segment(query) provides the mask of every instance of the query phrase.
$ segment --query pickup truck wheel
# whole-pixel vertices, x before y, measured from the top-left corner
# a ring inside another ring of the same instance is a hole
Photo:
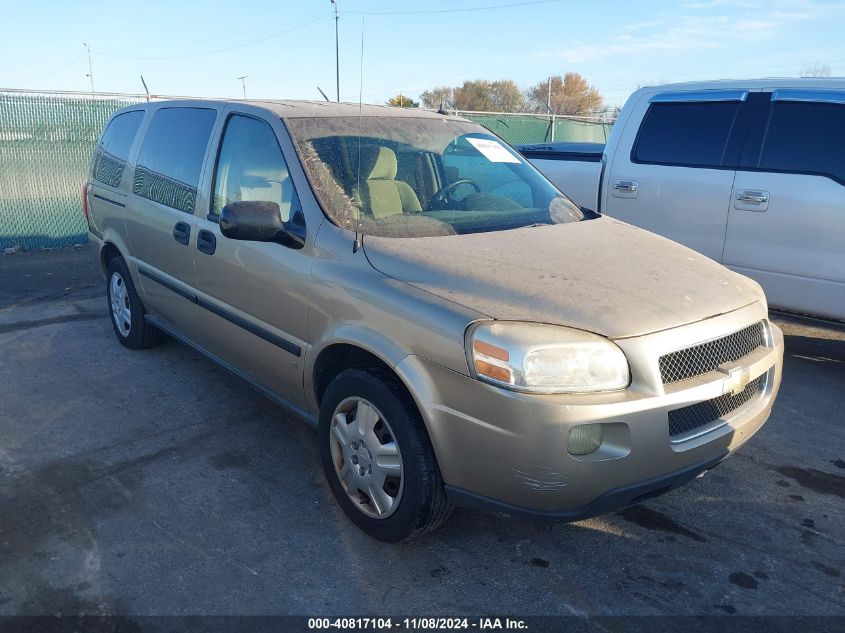
[[[107,268],[107,296],[112,325],[118,340],[126,347],[134,350],[151,348],[160,340],[160,331],[146,322],[144,318],[145,310],[136,290],[127,266],[123,258],[118,256],[110,261]]]
[[[335,497],[346,514],[356,525],[375,538],[390,542],[408,540],[434,530],[447,518],[451,508],[445,493],[442,480],[428,436],[415,404],[396,380],[384,372],[349,369],[338,375],[326,389],[320,409],[319,432],[320,452],[326,476]]]

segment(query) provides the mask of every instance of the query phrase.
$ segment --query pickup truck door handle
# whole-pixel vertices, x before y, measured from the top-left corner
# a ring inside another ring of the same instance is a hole
[[[762,204],[768,202],[769,196],[761,192],[741,192],[737,194],[737,200],[745,202],[754,202]]]
[[[199,231],[197,238],[197,249],[201,252],[210,255],[214,254],[216,247],[216,238],[214,234],[207,230],[204,229]]]
[[[189,243],[191,227],[187,223],[183,222],[179,222],[174,226],[172,235],[175,240],[179,243],[185,245]]]
[[[613,196],[621,198],[634,198],[637,196],[638,188],[638,182],[633,180],[616,180],[613,184]]]
[[[734,207],[741,210],[761,212],[767,211],[769,200],[769,193],[765,191],[753,190],[741,190],[736,192]]]

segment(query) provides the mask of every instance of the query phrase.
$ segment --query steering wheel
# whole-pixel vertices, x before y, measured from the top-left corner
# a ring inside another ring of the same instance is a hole
[[[428,209],[438,209],[445,208],[451,199],[451,194],[459,185],[469,185],[473,187],[477,193],[481,193],[481,187],[477,182],[469,178],[461,178],[443,187],[432,195],[428,204]]]

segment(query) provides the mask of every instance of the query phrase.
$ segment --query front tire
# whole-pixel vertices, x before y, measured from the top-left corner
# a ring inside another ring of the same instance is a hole
[[[402,385],[392,376],[384,372],[347,369],[331,382],[322,399],[318,432],[321,460],[332,492],[347,516],[360,528],[375,538],[389,542],[407,541],[432,531],[447,519],[451,509],[431,444],[418,410]]]
[[[122,257],[118,256],[110,260],[107,269],[107,300],[113,328],[116,336],[120,343],[130,349],[137,350],[151,348],[160,340],[161,332],[156,328],[145,321],[144,316],[146,311],[136,290],[125,261]]]

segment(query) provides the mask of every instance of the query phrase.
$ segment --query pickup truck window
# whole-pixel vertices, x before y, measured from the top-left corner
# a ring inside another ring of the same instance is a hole
[[[767,132],[762,147],[758,168],[764,170],[805,173],[827,176],[845,185],[845,152],[842,142],[834,139],[845,139],[845,105],[828,103],[778,101],[773,103]]]
[[[728,139],[741,103],[737,101],[706,102],[652,103],[645,116],[632,151],[632,162],[679,166],[720,168],[730,166],[724,164],[724,155]]]
[[[353,230],[359,221],[364,233],[387,237],[422,237],[505,230],[538,224],[553,224],[584,220],[586,215],[562,194],[520,155],[483,128],[473,123],[449,118],[372,117],[309,117],[285,119],[303,165],[325,214],[336,224]]]
[[[202,164],[216,115],[216,110],[203,108],[163,108],[156,112],[147,130],[139,155],[133,181],[133,193],[153,201],[187,213],[193,213]]]
[[[119,187],[130,150],[144,116],[144,110],[138,110],[119,114],[110,122],[94,154],[92,178],[111,187]]]

